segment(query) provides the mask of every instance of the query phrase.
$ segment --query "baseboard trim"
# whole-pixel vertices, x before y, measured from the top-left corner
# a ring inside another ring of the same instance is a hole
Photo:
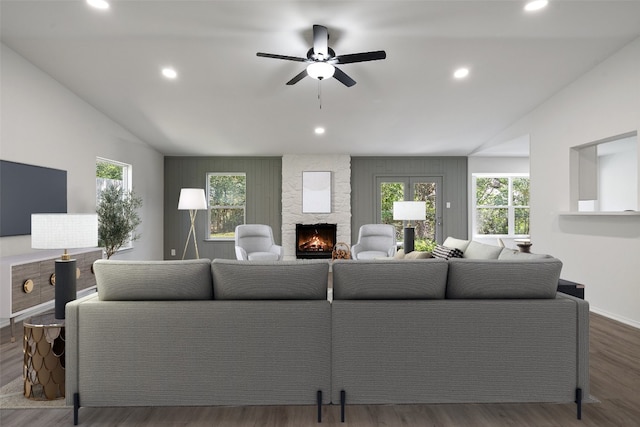
[[[590,311],[608,318],[625,324],[632,327],[637,328],[635,329],[640,329],[640,322],[620,316],[598,308],[591,306]]]

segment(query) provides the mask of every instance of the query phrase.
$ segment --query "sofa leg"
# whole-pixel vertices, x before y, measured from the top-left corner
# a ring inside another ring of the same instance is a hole
[[[73,398],[74,406],[73,413],[74,425],[78,425],[78,413],[80,406],[80,402],[79,393],[74,393]]]
[[[577,406],[577,419],[581,421],[582,415],[582,389],[577,387],[576,392],[576,398],[575,402]]]
[[[345,410],[346,398],[346,394],[345,390],[341,390],[340,395],[341,415],[341,422],[344,423],[345,421]]]
[[[319,390],[317,392],[317,422],[320,423],[322,422],[322,392],[323,391]]]

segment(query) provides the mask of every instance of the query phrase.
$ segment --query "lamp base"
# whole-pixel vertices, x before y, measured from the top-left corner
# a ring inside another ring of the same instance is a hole
[[[414,251],[414,245],[415,229],[412,227],[405,227],[404,230],[404,240],[403,245],[405,254],[407,254]]]
[[[77,296],[76,275],[76,259],[72,259],[68,260],[55,260],[55,272],[56,276],[55,285],[55,319],[65,319],[65,307],[68,302],[75,300]]]

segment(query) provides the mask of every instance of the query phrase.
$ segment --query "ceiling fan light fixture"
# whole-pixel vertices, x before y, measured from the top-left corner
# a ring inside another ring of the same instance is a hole
[[[312,62],[307,66],[306,70],[308,75],[313,78],[318,80],[322,80],[333,76],[335,71],[335,67],[329,63],[323,62]]]

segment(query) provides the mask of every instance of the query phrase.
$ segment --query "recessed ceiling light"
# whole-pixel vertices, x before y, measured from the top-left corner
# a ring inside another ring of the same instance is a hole
[[[177,78],[177,74],[176,70],[170,67],[166,67],[162,69],[162,75],[168,79],[173,79]]]
[[[548,5],[548,0],[534,0],[527,3],[526,2],[524,9],[529,12],[536,11],[542,9]]]
[[[456,79],[461,79],[467,77],[469,74],[469,69],[467,68],[460,68],[456,70],[455,70],[454,74],[453,74]]]
[[[316,134],[320,135],[325,133],[325,128],[323,127],[316,127],[314,131]]]
[[[86,0],[86,3],[91,6],[97,9],[106,10],[104,9],[109,9],[110,5],[109,4],[106,0]]]

